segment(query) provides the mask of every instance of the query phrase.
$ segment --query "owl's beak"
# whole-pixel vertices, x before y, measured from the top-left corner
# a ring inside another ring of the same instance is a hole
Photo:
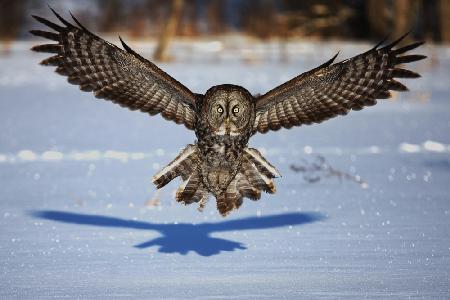
[[[230,126],[230,120],[231,119],[227,118],[225,120],[225,128],[226,134],[229,134],[231,129]]]

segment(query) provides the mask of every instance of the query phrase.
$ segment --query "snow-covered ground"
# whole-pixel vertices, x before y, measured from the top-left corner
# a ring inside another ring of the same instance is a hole
[[[220,217],[212,200],[202,213],[193,206],[183,206],[175,202],[172,194],[179,182],[174,182],[157,194],[150,177],[186,144],[194,141],[194,133],[163,119],[129,111],[80,91],[47,68],[36,65],[43,56],[29,52],[30,43],[16,43],[9,56],[0,56],[0,298],[112,298],[177,299],[196,298],[387,299],[449,299],[450,290],[450,48],[428,47],[417,50],[431,57],[412,66],[424,76],[417,80],[404,80],[411,91],[367,109],[317,125],[255,136],[250,144],[262,150],[284,176],[276,181],[276,195],[265,195],[257,202],[247,201],[227,218]],[[369,44],[325,43],[253,44],[233,40],[225,42],[175,43],[173,52],[179,61],[160,66],[196,92],[203,92],[213,84],[228,83],[242,84],[253,93],[263,93],[286,80],[326,60],[340,48],[342,59],[370,48]],[[289,165],[312,159],[315,154],[322,154],[334,168],[362,177],[368,184],[367,189],[349,181],[340,182],[333,178],[307,184],[301,175],[290,170]],[[134,43],[147,55],[151,47]]]

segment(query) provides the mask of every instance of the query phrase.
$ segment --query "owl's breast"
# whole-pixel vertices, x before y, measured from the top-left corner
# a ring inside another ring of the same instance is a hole
[[[216,194],[226,189],[231,181],[234,179],[240,167],[243,151],[243,141],[238,139],[237,137],[225,136],[219,136],[215,135],[208,138],[209,139],[198,140],[197,144],[200,151],[201,164],[200,165],[203,183],[210,191]]]

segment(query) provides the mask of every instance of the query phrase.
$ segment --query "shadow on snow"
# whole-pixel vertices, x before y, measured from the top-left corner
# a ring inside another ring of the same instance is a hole
[[[159,245],[159,252],[164,253],[179,253],[184,255],[191,251],[195,252],[202,256],[210,256],[218,254],[222,251],[235,251],[237,248],[242,250],[246,249],[245,245],[239,242],[218,238],[211,236],[212,233],[219,232],[249,230],[265,229],[306,224],[324,219],[323,215],[319,213],[308,212],[302,213],[290,213],[258,217],[250,217],[239,219],[213,223],[190,224],[186,223],[176,224],[162,224],[122,219],[108,216],[81,214],[58,211],[44,211],[35,211],[30,213],[31,217],[73,224],[146,230],[154,230],[159,232],[162,236],[134,246],[141,249]]]

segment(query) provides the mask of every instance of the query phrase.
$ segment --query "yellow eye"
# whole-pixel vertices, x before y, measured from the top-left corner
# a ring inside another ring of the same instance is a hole
[[[233,108],[232,112],[234,113],[238,113],[239,111],[239,106],[238,108],[237,106]]]
[[[223,108],[220,106],[217,107],[217,112],[221,114],[224,112]]]

